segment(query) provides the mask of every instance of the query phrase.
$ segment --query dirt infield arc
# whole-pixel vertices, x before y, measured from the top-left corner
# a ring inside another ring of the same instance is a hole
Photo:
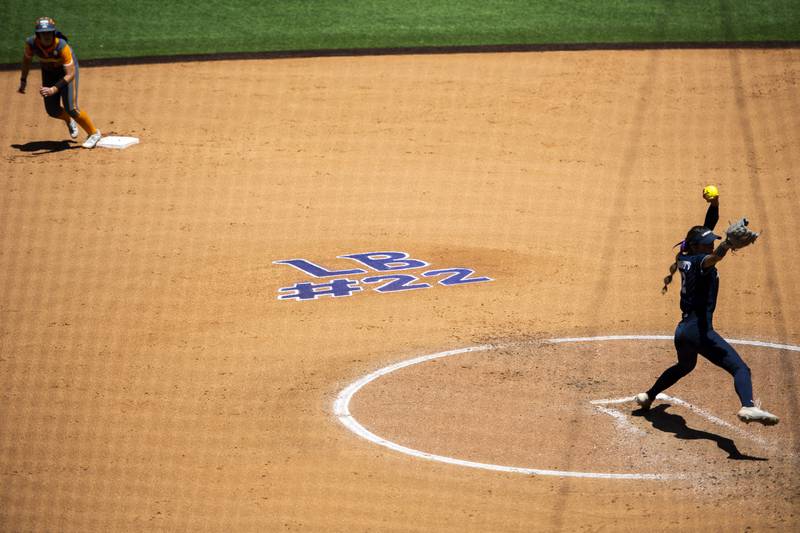
[[[672,332],[677,318],[677,293],[658,293],[676,241],[703,217],[702,187],[712,181],[721,188],[722,221],[746,215],[763,235],[755,246],[724,260],[716,327],[727,337],[800,344],[797,214],[800,156],[799,50],[724,50],[563,51],[559,52],[308,58],[86,68],[81,71],[81,103],[104,133],[138,136],[142,144],[123,151],[75,149],[63,125],[46,117],[37,94],[16,95],[17,73],[0,72],[0,263],[0,529],[27,531],[522,531],[799,529],[798,362],[794,351],[739,345],[753,372],[756,395],[783,419],[777,428],[739,427],[729,377],[705,362],[669,393],[731,425],[722,426],[676,402],[660,402],[649,417],[628,416],[618,404],[594,405],[590,400],[622,398],[646,386],[675,355],[664,341],[551,344],[542,339]],[[698,472],[690,480],[627,480],[521,475],[422,461],[358,438],[339,424],[330,409],[343,388],[378,368],[448,347],[503,346],[413,365],[364,387],[349,404],[352,415],[374,434],[427,453],[498,465],[533,465],[544,470],[583,471],[622,473]],[[430,288],[382,294],[359,273],[350,278],[365,289],[349,297],[286,302],[278,290],[310,278],[275,261],[300,257],[336,270],[354,267],[344,254],[395,249],[430,265],[412,273]],[[492,282],[444,286],[424,272],[465,267]]]
[[[482,345],[445,351],[417,357],[388,366],[371,373],[351,384],[338,395],[333,407],[334,414],[345,427],[357,435],[369,441],[392,450],[415,457],[454,465],[495,471],[534,475],[586,478],[630,480],[665,480],[688,477],[688,473],[665,473],[661,474],[631,473],[582,472],[555,470],[546,470],[528,467],[518,467],[481,463],[432,454],[422,451],[411,449],[371,433],[350,414],[349,405],[354,396],[365,386],[378,379],[396,371],[425,362],[467,353],[482,352],[505,348],[502,346]],[[553,344],[574,343],[588,343],[610,341],[622,341],[633,342],[647,340],[671,341],[672,337],[655,335],[630,335],[626,336],[609,336],[549,339],[540,342]],[[763,444],[764,440],[750,435],[726,422],[682,400],[665,395],[660,395],[659,399],[670,401],[699,413],[712,422],[745,436],[750,439]],[[761,341],[731,340],[734,345],[757,346],[800,353],[800,347]],[[600,405],[627,403],[635,406],[632,397],[607,400],[591,400],[592,405]],[[506,440],[498,437],[499,442]],[[534,420],[532,426],[537,427]],[[446,382],[442,387],[447,388]],[[479,388],[480,383],[474,385]]]

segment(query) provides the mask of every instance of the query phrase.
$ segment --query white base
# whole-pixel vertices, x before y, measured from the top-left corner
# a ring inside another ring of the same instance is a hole
[[[124,149],[128,147],[139,143],[139,139],[135,137],[115,136],[108,136],[106,137],[102,137],[96,146],[99,147],[117,149]]]

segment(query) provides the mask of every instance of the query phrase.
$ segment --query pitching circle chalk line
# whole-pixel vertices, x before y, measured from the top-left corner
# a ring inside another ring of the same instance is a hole
[[[334,414],[345,427],[360,437],[391,450],[411,456],[458,466],[501,472],[563,477],[607,479],[652,480],[677,479],[682,475],[650,473],[614,473],[553,470],[482,463],[434,454],[409,448],[375,435],[358,422],[350,413],[349,408],[350,401],[359,390],[372,381],[398,370],[431,360],[467,353],[484,351],[492,349],[502,349],[504,345],[486,344],[434,353],[417,357],[387,366],[365,376],[352,383],[340,392],[333,405]],[[610,336],[556,338],[542,341],[551,344],[624,340],[672,340],[673,336],[661,335],[616,335]],[[728,340],[730,344],[746,345],[800,352],[800,346],[749,340]],[[622,403],[630,400],[629,397],[610,400],[596,400],[592,402],[596,404],[611,403]],[[673,397],[668,398],[688,407],[688,403]],[[721,420],[726,427],[733,427]],[[703,416],[714,416],[707,413]],[[694,410],[700,410],[691,405]]]

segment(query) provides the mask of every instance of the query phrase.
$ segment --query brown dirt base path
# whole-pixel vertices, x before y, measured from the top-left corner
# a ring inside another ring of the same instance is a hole
[[[800,530],[800,352],[740,345],[740,353],[752,368],[757,398],[783,419],[777,428],[744,426],[734,418],[738,406],[729,376],[706,361],[669,393],[719,418],[725,426],[676,403],[661,403],[653,415],[632,417],[629,403],[598,410],[591,400],[620,398],[645,389],[674,358],[669,341],[621,341],[549,345],[547,338],[623,334],[671,334],[677,319],[677,289],[658,294],[676,243],[706,212],[699,191],[709,182],[721,187],[722,223],[746,214],[764,234],[755,246],[724,260],[716,326],[726,337],[800,345],[799,282],[800,50],[706,50],[524,53],[241,61],[83,69],[80,102],[104,132],[140,136],[143,144],[124,151],[72,149],[65,126],[45,116],[33,76],[29,95],[16,95],[17,73],[0,73],[5,104],[0,108],[0,531],[395,531]],[[489,342],[503,347],[410,366],[366,385],[351,401],[352,414],[375,434],[410,448],[476,462],[565,471],[670,474],[671,480],[582,479],[501,473],[427,461],[376,446],[347,430],[334,415],[333,402],[344,387],[366,374],[407,358]],[[395,280],[423,287],[394,292],[374,269],[337,276],[339,296],[303,301],[278,300],[280,288],[332,282],[273,261],[303,258],[331,270],[356,270],[360,264],[341,255],[381,251],[403,252],[420,261]],[[448,274],[422,274],[457,266],[494,281],[441,285]]]

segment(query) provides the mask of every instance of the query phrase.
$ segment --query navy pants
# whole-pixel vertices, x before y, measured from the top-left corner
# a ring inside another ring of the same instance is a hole
[[[678,325],[675,332],[674,341],[678,359],[677,363],[663,372],[651,389],[646,392],[652,400],[657,394],[666,390],[692,371],[695,367],[698,353],[702,355],[712,363],[724,369],[733,376],[735,389],[743,406],[753,406],[753,399],[751,375],[749,368],[730,344],[719,335],[707,321],[700,319],[692,314],[682,320]]]
[[[47,114],[54,118],[59,118],[64,109],[73,118],[77,118],[80,114],[77,102],[77,98],[79,78],[78,66],[76,61],[75,66],[75,77],[66,87],[54,95],[43,98]],[[61,70],[42,70],[42,82],[44,87],[52,87],[64,76],[65,72],[62,68]]]

